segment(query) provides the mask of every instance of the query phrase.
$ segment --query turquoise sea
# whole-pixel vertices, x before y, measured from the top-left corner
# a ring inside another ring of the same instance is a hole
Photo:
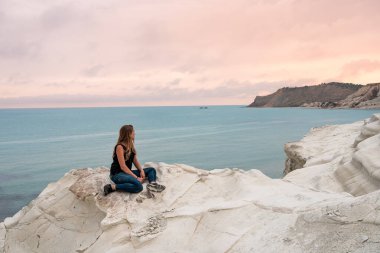
[[[142,163],[147,162],[183,163],[199,168],[206,169],[225,168],[258,169],[270,177],[281,178],[284,167],[285,155],[283,149],[285,143],[299,140],[313,127],[335,124],[350,123],[367,118],[380,110],[328,110],[297,108],[247,108],[243,106],[209,106],[206,110],[196,106],[182,107],[140,107],[94,108],[36,109],[0,109],[0,220],[12,215],[26,205],[40,193],[49,182],[56,181],[71,169],[87,167],[110,166],[113,147],[117,138],[119,128],[124,124],[131,124],[135,127],[137,152]]]

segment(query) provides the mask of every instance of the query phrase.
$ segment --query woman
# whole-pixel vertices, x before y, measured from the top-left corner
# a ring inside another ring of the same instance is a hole
[[[110,171],[110,178],[116,184],[108,184],[104,186],[104,195],[105,195],[118,190],[133,193],[137,193],[143,190],[142,184],[147,177],[149,182],[147,186],[148,191],[160,192],[164,190],[165,186],[161,185],[156,182],[156,170],[151,167],[143,169],[137,157],[137,154],[134,145],[135,133],[132,125],[123,125],[119,132],[119,137],[117,143],[114,148],[113,157],[113,162]],[[133,163],[138,170],[132,170],[132,162]]]

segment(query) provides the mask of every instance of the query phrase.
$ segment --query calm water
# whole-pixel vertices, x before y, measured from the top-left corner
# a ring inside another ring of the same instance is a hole
[[[367,118],[380,110],[327,110],[292,108],[279,108],[257,109],[238,106],[211,106],[206,109],[199,109],[199,107],[154,107],[55,109],[12,109],[0,110],[0,220],[12,215],[35,198],[48,183],[57,180],[72,168],[110,166],[113,147],[120,127],[124,124],[133,124],[136,130],[136,145],[141,163],[148,162],[183,163],[205,169],[226,168],[259,169],[268,176],[278,178],[282,176],[285,158],[282,146],[287,142],[299,140],[313,127],[331,124],[349,123]]]

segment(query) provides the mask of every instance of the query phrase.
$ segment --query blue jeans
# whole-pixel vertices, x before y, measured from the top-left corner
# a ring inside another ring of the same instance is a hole
[[[116,190],[121,190],[126,192],[135,193],[141,192],[143,189],[142,183],[132,176],[124,172],[121,172],[110,176],[111,180],[116,184]],[[154,168],[150,167],[148,168],[143,169],[148,180],[150,182],[156,181],[156,171]],[[140,171],[138,170],[132,170],[133,173],[138,177],[140,177]]]

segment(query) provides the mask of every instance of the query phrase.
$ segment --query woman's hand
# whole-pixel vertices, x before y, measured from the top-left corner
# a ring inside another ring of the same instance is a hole
[[[143,169],[141,169],[140,172],[140,177],[144,180],[146,177],[145,173]]]
[[[143,183],[144,179],[140,177],[138,177],[137,180],[141,183]]]

